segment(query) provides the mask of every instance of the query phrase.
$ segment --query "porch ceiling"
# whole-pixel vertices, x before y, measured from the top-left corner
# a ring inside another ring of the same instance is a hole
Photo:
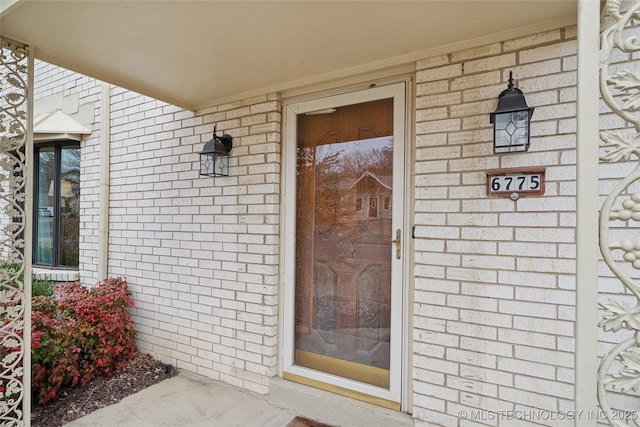
[[[519,36],[576,22],[576,0],[381,1],[116,1],[18,0],[0,0],[0,32],[5,36],[34,46],[36,58],[193,110],[199,110],[221,103],[270,91],[282,90],[407,63],[431,55]]]

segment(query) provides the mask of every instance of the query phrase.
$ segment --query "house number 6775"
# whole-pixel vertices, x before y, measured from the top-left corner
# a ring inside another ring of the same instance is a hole
[[[540,175],[516,175],[514,176],[511,175],[507,176],[496,176],[491,179],[491,191],[527,191],[538,190],[540,187]]]
[[[544,171],[527,172],[523,171],[503,170],[497,171],[487,171],[487,193],[491,196],[499,196],[510,197],[515,200],[520,196],[539,194],[544,194]],[[517,192],[517,196],[513,195]]]

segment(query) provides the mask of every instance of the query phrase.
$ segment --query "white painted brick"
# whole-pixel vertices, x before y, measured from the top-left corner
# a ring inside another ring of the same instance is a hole
[[[472,88],[476,88],[479,86],[485,86],[494,85],[502,80],[500,71],[490,71],[482,70],[480,71],[487,71],[481,74],[466,75],[453,79],[450,86],[452,90],[463,90]],[[493,99],[497,99],[494,92]],[[483,62],[487,60],[483,60]]]
[[[575,293],[570,291],[560,290],[527,288],[523,287],[516,289],[516,298],[525,300],[526,301],[537,301],[556,304],[567,305],[575,305]]]
[[[485,311],[490,312],[496,312],[498,307],[497,301],[493,299],[478,296],[462,295],[449,295],[447,301],[449,306]]]
[[[464,69],[465,74],[481,72],[503,68],[512,68],[516,63],[516,55],[513,53],[509,53],[505,54],[493,56],[488,58],[465,62]]]
[[[577,56],[570,56],[568,57],[562,58],[562,63],[563,71],[572,71],[577,70]]]
[[[449,348],[446,350],[447,360],[454,361],[461,363],[461,364],[477,366],[487,368],[495,369],[497,365],[497,356],[483,353],[473,352],[465,350],[453,348]]]
[[[561,351],[570,352],[575,352],[576,350],[576,339],[572,337],[558,337],[557,349]]]
[[[460,130],[462,123],[460,119],[444,119],[440,120],[436,120],[427,122],[421,122],[416,124],[416,130],[418,134],[422,134],[437,133]]]
[[[431,68],[440,66],[448,64],[450,61],[448,55],[442,55],[438,56],[425,59],[419,60],[417,63],[417,69],[419,70]]]
[[[546,396],[541,394],[524,391],[518,388],[510,388],[501,386],[499,389],[499,397],[506,400],[541,409],[549,411],[557,410],[557,401],[554,397]]]
[[[460,348],[472,351],[483,352],[500,356],[511,356],[513,353],[513,345],[506,343],[500,342],[495,339],[486,338],[483,336],[473,335],[475,336],[462,336],[460,339]]]
[[[425,344],[436,343],[441,344],[441,346],[455,347],[459,346],[459,337],[448,333],[440,333],[433,331],[421,331],[413,335],[417,343],[421,343],[424,342]]]
[[[536,269],[542,272],[552,272],[560,274],[564,273],[571,274],[576,271],[576,261],[573,259],[536,259],[538,260],[521,258],[517,260],[518,269],[525,270],[532,270]]]
[[[561,29],[556,29],[551,31],[536,34],[516,39],[503,42],[503,47],[505,51],[518,50],[529,47],[543,44],[547,44],[551,42],[560,41],[562,37]]]
[[[553,257],[557,256],[557,245],[549,243],[516,242],[500,242],[498,245],[498,254],[503,255],[510,255],[516,257],[520,256],[535,257]]]
[[[498,75],[492,84],[486,84],[477,88],[472,86],[462,91],[463,99],[464,102],[467,102],[479,100],[494,100],[496,108],[497,106],[497,97],[506,87],[502,80]]]
[[[415,314],[424,316],[429,318],[446,319],[456,320],[460,317],[457,309],[449,307],[437,305],[423,304],[418,304],[414,306]]]
[[[498,392],[498,387],[493,384],[485,383],[468,378],[462,378],[449,375],[447,378],[447,386],[451,388],[459,390],[465,393],[477,393],[482,395],[496,397]]]
[[[544,334],[531,331],[525,331],[502,328],[498,330],[498,338],[500,341],[512,343],[516,345],[523,345],[534,346],[539,348],[552,349],[556,349],[556,340],[554,336],[548,334]]]
[[[424,95],[439,94],[445,93],[449,91],[449,85],[448,81],[437,81],[435,82],[419,83],[416,87],[416,94],[419,98]]]
[[[509,299],[513,298],[514,292],[513,287],[500,284],[480,283],[464,282],[461,286],[461,293],[468,295],[473,295],[491,298],[504,298]]]
[[[450,144],[463,144],[463,150],[471,143],[482,141],[489,143],[493,137],[493,130],[488,128],[484,129],[467,130],[458,132],[448,135],[448,140]]]
[[[462,322],[447,321],[447,332],[458,335],[467,336],[479,337],[488,340],[495,340],[497,337],[497,331],[495,327],[486,326],[474,324],[460,323]]]
[[[577,77],[575,71],[558,74],[533,77],[532,78],[519,80],[518,86],[524,93],[535,92],[543,90],[548,90],[552,88],[556,88],[575,87]]]
[[[543,359],[536,361],[519,360],[512,357],[501,357],[497,359],[497,367],[499,372],[510,372],[516,374],[521,374],[550,379],[554,378],[556,367],[551,364],[551,362],[547,363],[547,361]]]
[[[449,267],[447,270],[448,277],[453,280],[472,281],[479,282],[494,283],[496,282],[498,273],[492,270],[480,270],[464,268],[459,268]]]
[[[499,257],[494,255],[490,256],[468,255],[462,256],[462,267],[474,268],[497,269],[503,269],[510,270],[515,268],[516,262],[512,257]]]
[[[577,43],[575,40],[571,40],[549,46],[545,46],[527,50],[525,50],[519,53],[519,58],[521,63],[537,62],[558,57],[574,55],[577,53]]]
[[[562,320],[575,321],[576,317],[575,309],[574,307],[560,306],[558,308],[558,319]]]
[[[503,80],[508,80],[508,71],[511,71],[516,82],[521,79],[559,73],[563,71],[562,64],[562,60],[559,58],[555,58],[540,62],[535,62],[516,66],[509,69],[503,77]],[[535,100],[532,94],[526,93],[527,105],[536,106]]]
[[[427,69],[422,71],[417,71],[417,82],[428,81],[434,81],[443,79],[447,79],[458,76],[462,75],[462,64],[454,64],[450,65],[446,65],[441,67]]]
[[[460,320],[464,322],[479,324],[490,326],[507,327],[512,327],[512,316],[505,314],[500,314],[495,312],[468,310],[460,310]]]
[[[460,368],[460,375],[464,378],[470,378],[479,381],[493,384],[504,385],[509,387],[513,386],[514,378],[513,374],[499,370],[482,368],[477,366],[461,365]]]
[[[567,243],[575,241],[575,231],[572,229],[533,229],[519,228],[515,230],[515,236],[518,241],[545,242],[560,242]]]
[[[470,227],[466,227],[461,230],[461,238],[467,240],[485,240],[496,241],[505,240],[509,241],[513,239],[513,230],[509,228],[501,228],[503,229],[495,228]]]
[[[498,245],[496,242],[486,241],[467,241],[459,239],[447,242],[447,248],[448,252],[459,253],[467,253],[490,254],[496,254]],[[468,219],[468,214],[463,216]],[[447,218],[451,218],[451,214],[450,216]],[[464,225],[463,223],[458,225]]]
[[[428,384],[416,381],[414,384],[414,389],[417,393],[424,394],[437,398],[440,398],[444,400],[451,400],[456,401],[458,398],[459,391],[451,389],[452,388],[442,386],[438,386],[434,384]]]
[[[532,317],[548,318],[552,319],[557,317],[557,306],[554,304],[544,304],[531,302],[520,300],[504,300],[499,302],[499,309],[501,313],[516,314]]]
[[[495,108],[495,100],[486,100],[488,101],[470,102],[466,102],[462,104],[456,105],[452,105],[449,107],[450,113],[450,117],[454,118],[457,117],[467,117],[478,113],[484,111],[493,111]]]
[[[521,330],[530,330],[547,333],[555,335],[559,335],[572,336],[573,332],[573,324],[570,322],[558,320],[537,318],[532,317],[514,316],[514,327]]]
[[[495,43],[493,44],[485,45],[464,50],[455,52],[451,54],[451,62],[467,61],[471,59],[490,56],[491,57],[497,56],[501,53],[502,49],[501,43]]]
[[[447,293],[459,293],[459,284],[455,282],[448,280],[437,280],[433,279],[426,281],[420,280],[418,279],[419,284],[416,288],[428,291]]]
[[[439,373],[457,375],[458,373],[459,363],[453,362],[439,358],[431,358],[417,354],[416,359],[416,373],[425,370],[430,370]],[[418,373],[416,376],[420,376]]]

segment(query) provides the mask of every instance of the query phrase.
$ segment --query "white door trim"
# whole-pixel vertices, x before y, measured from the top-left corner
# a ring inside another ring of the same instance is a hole
[[[280,375],[287,373],[302,376],[317,381],[390,401],[403,402],[403,396],[406,392],[407,379],[406,374],[407,370],[405,353],[407,349],[407,323],[405,319],[407,310],[408,254],[410,234],[407,219],[408,202],[406,188],[409,173],[405,158],[408,151],[407,113],[407,81],[401,82],[333,95],[284,104],[284,125],[282,201],[281,220],[282,227],[281,242],[281,270],[282,274],[281,309]],[[295,291],[295,226],[296,210],[295,199],[296,171],[296,116],[300,114],[371,101],[390,98],[394,99],[394,176],[392,205],[394,209],[392,229],[403,229],[402,259],[398,260],[394,257],[392,263],[392,283],[401,283],[401,286],[392,286],[392,295],[390,389],[385,389],[294,365],[294,331],[295,313],[294,309]]]

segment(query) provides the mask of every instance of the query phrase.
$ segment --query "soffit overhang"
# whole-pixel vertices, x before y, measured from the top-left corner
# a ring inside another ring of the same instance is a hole
[[[422,58],[574,24],[576,20],[576,0],[443,1],[133,1],[1,0],[3,9],[0,13],[0,34],[34,47],[36,58],[191,110],[202,110],[219,104],[270,92],[285,90],[411,63]]]

